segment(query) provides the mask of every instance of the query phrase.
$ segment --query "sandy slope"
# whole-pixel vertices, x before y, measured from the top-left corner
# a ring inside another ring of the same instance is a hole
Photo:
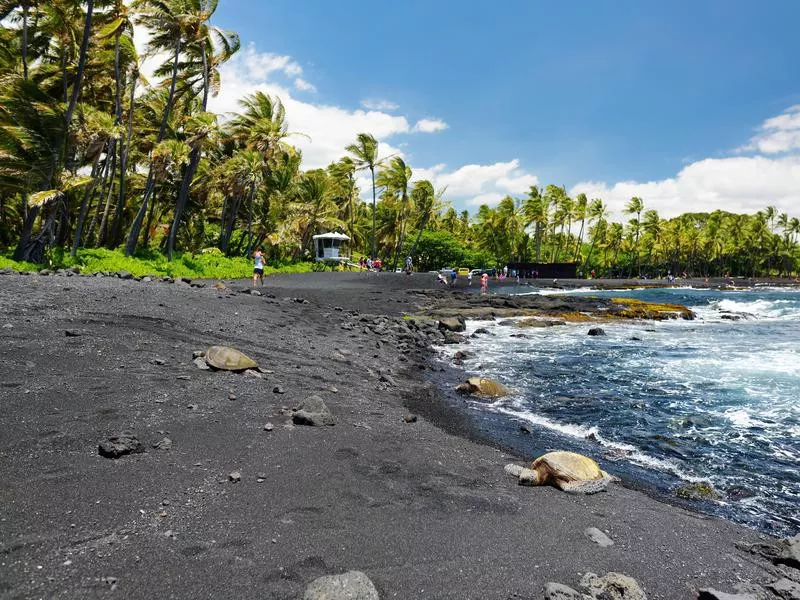
[[[238,293],[248,282],[235,282],[226,290],[101,278],[0,275],[0,598],[299,598],[308,582],[320,575],[357,569],[369,574],[384,598],[542,598],[542,585],[549,580],[575,585],[583,572],[621,571],[638,579],[651,598],[692,598],[695,585],[731,590],[733,581],[763,578],[761,566],[734,547],[734,541],[759,539],[754,532],[661,503],[617,484],[607,493],[579,498],[548,488],[520,488],[502,472],[508,458],[498,450],[445,432],[428,419],[457,419],[450,411],[437,411],[439,393],[424,379],[425,351],[410,352],[401,363],[394,344],[352,324],[351,312],[397,315],[421,305],[425,297],[408,288],[437,287],[434,277],[354,274],[272,276],[262,290],[275,298]],[[192,351],[218,342],[235,346],[257,359],[268,372],[264,378],[199,370],[191,363]],[[314,392],[324,397],[338,422],[333,428],[291,427],[285,410]],[[132,430],[147,446],[147,452],[112,460],[98,456],[97,443],[122,430]],[[604,549],[583,536],[587,526],[607,530],[615,545]],[[409,424],[403,420],[407,405],[430,416]],[[170,451],[150,447],[165,436],[174,442]],[[227,480],[234,470],[241,471],[240,483]]]

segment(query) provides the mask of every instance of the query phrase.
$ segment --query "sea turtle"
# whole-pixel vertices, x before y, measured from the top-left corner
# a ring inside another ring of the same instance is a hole
[[[576,453],[564,451],[557,451],[547,453],[536,459],[528,469],[517,465],[507,465],[505,471],[519,478],[520,485],[552,485],[566,492],[590,494],[604,491],[609,483],[618,479],[602,470],[596,462],[590,458]]]
[[[204,358],[206,363],[211,367],[216,369],[234,371],[243,371],[249,369],[257,369],[258,365],[255,361],[241,352],[233,348],[224,346],[212,346],[205,351]]]
[[[500,383],[492,379],[476,377],[468,378],[465,383],[459,384],[456,388],[457,391],[473,395],[488,397],[500,397],[510,394],[510,390]]]

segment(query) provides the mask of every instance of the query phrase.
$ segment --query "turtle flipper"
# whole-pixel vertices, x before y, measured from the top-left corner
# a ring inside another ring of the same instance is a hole
[[[556,486],[567,493],[584,494],[592,494],[605,491],[608,485],[611,481],[611,477],[603,477],[603,478],[592,480],[570,481],[557,481]]]

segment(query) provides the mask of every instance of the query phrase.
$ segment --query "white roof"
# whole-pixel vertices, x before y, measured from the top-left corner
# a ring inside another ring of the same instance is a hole
[[[312,236],[312,239],[316,240],[317,239],[327,239],[346,240],[350,240],[350,237],[344,234],[336,232],[330,232],[328,233],[320,234]]]

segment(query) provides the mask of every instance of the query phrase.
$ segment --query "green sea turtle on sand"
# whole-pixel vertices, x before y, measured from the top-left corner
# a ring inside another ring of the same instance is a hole
[[[564,451],[555,451],[543,455],[535,460],[528,469],[518,465],[510,464],[505,467],[506,472],[518,478],[520,485],[552,485],[566,492],[575,493],[591,494],[604,491],[609,483],[618,479],[602,470],[596,462],[590,458],[576,453]]]
[[[242,371],[250,369],[257,369],[258,365],[254,360],[241,352],[233,348],[224,346],[212,346],[205,351],[204,356],[205,361],[210,367],[221,370],[238,371]]]

